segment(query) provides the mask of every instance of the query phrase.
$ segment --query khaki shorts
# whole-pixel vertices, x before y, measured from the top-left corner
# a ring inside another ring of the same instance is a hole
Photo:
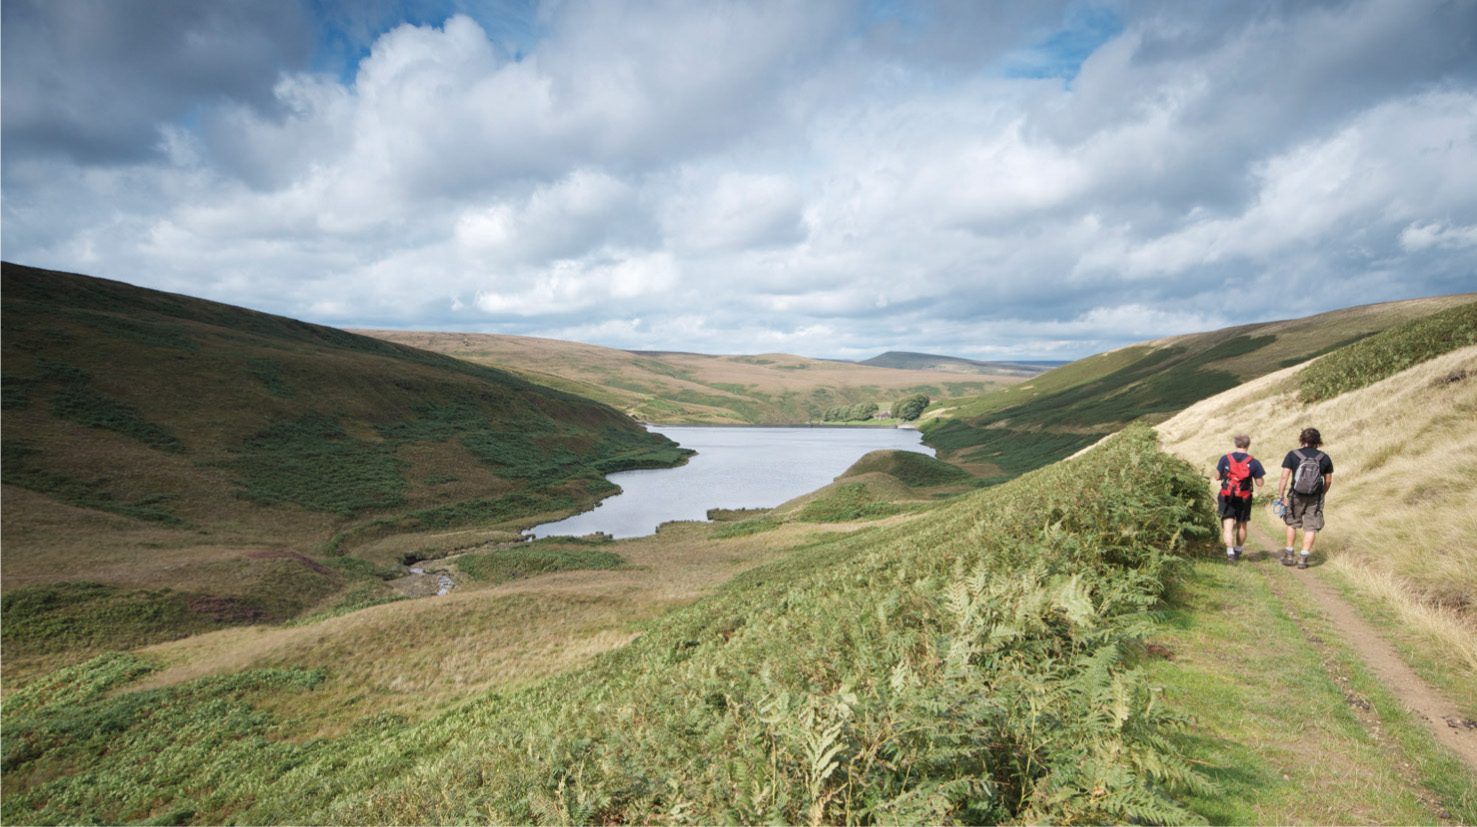
[[[1287,502],[1287,509],[1283,519],[1288,527],[1301,528],[1307,531],[1321,531],[1324,527],[1323,500],[1322,496],[1305,497],[1292,492]]]

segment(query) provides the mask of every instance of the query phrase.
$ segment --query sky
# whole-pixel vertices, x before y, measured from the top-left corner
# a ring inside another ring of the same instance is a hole
[[[10,262],[99,276],[339,327],[519,334],[631,349],[863,359],[894,349],[980,359],[1072,360],[1140,341],[1386,301],[1477,291],[1477,0],[1144,0],[937,0],[527,0],[3,0],[0,24],[0,255]]]

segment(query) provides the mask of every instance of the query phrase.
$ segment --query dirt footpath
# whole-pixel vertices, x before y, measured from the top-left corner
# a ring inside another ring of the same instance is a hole
[[[1426,722],[1436,739],[1477,771],[1477,722],[1464,717],[1454,703],[1437,692],[1403,661],[1392,646],[1317,574],[1317,566],[1304,570],[1276,565],[1266,568],[1268,576],[1285,575],[1295,578],[1310,594],[1319,610],[1325,613],[1346,644],[1362,659],[1382,684],[1416,715]],[[1276,563],[1282,544],[1253,524],[1249,545],[1273,550],[1269,559]]]

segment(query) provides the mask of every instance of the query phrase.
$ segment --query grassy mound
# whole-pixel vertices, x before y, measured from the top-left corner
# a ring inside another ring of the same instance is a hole
[[[842,478],[871,473],[884,473],[897,479],[909,488],[922,488],[940,486],[969,485],[974,477],[962,469],[924,454],[911,451],[874,451],[862,457],[843,474]]]

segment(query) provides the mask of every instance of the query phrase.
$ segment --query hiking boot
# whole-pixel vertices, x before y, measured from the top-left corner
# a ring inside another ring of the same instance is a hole
[[[1299,558],[1297,565],[1297,569],[1304,569],[1308,568],[1308,559],[1309,555],[1305,554],[1301,554]]]
[[[1294,565],[1294,552],[1290,549],[1284,549],[1281,560],[1282,564],[1286,566],[1290,566]]]

